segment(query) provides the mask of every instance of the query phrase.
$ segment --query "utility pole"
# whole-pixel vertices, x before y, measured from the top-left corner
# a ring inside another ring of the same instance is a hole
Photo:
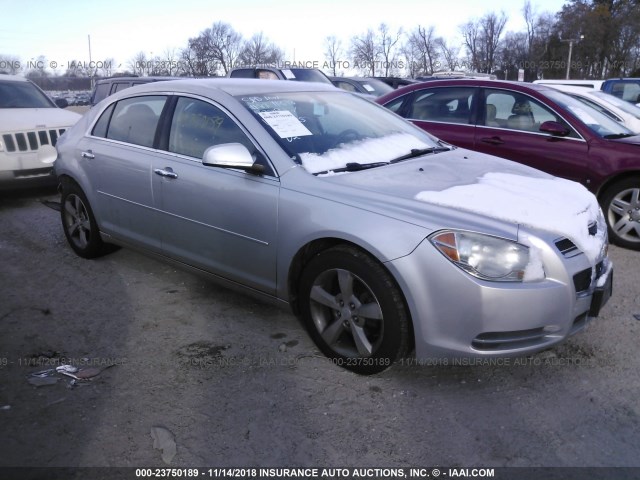
[[[576,43],[583,39],[584,39],[584,35],[580,35],[580,37],[575,39],[569,39],[559,40],[562,42],[568,42],[569,44],[569,49],[567,65],[566,72],[566,79],[570,79],[570,71],[572,55],[572,51],[574,42]]]

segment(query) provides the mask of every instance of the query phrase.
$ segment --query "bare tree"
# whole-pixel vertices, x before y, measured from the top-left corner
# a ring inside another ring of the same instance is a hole
[[[440,37],[436,42],[444,62],[446,69],[453,71],[459,69],[459,63],[460,47],[453,45],[449,45],[446,40]]]
[[[396,46],[400,40],[403,31],[400,28],[395,34],[391,34],[388,27],[385,23],[381,23],[379,27],[379,50],[383,60],[384,76],[389,76],[391,73],[398,69],[394,66],[396,62]]]
[[[503,13],[499,16],[492,12],[487,14],[479,20],[475,21],[469,21],[461,27],[461,31],[467,51],[471,67],[478,72],[490,73],[495,69],[500,38],[504,29],[508,17]]]
[[[272,65],[281,62],[283,57],[283,51],[274,44],[269,42],[262,32],[259,33],[254,35],[250,39],[245,42],[239,57],[240,61],[245,65]]]
[[[151,63],[144,52],[140,51],[133,57],[129,61],[127,65],[130,71],[132,71],[135,75],[144,76],[148,74],[148,70]]]
[[[402,54],[406,62],[405,67],[406,72],[410,78],[414,78],[422,74],[421,62],[420,53],[412,42],[408,41],[401,47]]]
[[[376,66],[380,53],[375,34],[370,28],[365,34],[353,37],[351,40],[351,45],[350,49],[354,64],[357,69],[371,76],[375,76],[376,70]]]
[[[440,64],[439,60],[440,54],[438,46],[438,39],[435,35],[435,27],[426,28],[419,25],[409,36],[408,40],[408,44],[416,56],[418,64],[416,69],[417,73],[415,76],[422,75],[430,75],[434,72],[440,69]]]
[[[340,63],[340,58],[342,54],[342,42],[333,35],[332,35],[325,38],[324,43],[324,53],[326,61],[325,66],[331,69],[332,76],[337,76],[337,68],[341,62]]]
[[[232,28],[230,24],[220,21],[213,24],[211,28],[206,30],[201,34],[204,38],[204,43],[212,59],[218,63],[222,70],[222,74],[226,75],[235,64],[242,50],[242,36]]]

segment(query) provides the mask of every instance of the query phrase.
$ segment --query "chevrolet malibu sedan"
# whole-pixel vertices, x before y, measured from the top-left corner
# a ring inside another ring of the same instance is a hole
[[[460,79],[456,80],[438,80],[411,86],[376,99],[380,103],[437,137],[457,146],[509,159],[581,183],[596,195],[605,213],[611,241],[623,247],[640,250],[640,135],[635,134],[616,121],[562,92],[543,85],[501,81]]]
[[[381,371],[413,350],[418,360],[438,358],[487,358],[529,354],[550,346],[581,330],[600,310],[611,294],[612,266],[607,256],[607,234],[604,219],[595,197],[582,186],[512,162],[449,146],[375,104],[327,85],[296,82],[220,79],[168,81],[133,87],[104,99],[59,141],[55,169],[61,185],[61,224],[71,248],[81,257],[92,258],[112,250],[111,245],[130,246],[213,278],[222,284],[288,306],[297,314],[320,350],[340,366],[365,375]]]

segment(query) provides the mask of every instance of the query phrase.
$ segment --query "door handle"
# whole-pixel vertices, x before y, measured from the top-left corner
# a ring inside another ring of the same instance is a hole
[[[94,159],[95,157],[95,156],[92,152],[92,150],[88,150],[86,151],[82,151],[81,153],[81,157],[87,159]]]
[[[165,167],[165,169],[154,169],[154,173],[163,177],[174,179],[178,178],[178,174],[174,172],[172,168],[170,167]]]
[[[494,145],[500,145],[506,143],[499,137],[495,136],[493,137],[487,137],[481,138],[481,142],[488,143]]]

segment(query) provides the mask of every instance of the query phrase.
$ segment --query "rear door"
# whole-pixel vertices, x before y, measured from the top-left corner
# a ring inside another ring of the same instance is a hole
[[[167,95],[147,95],[120,100],[110,106],[103,112],[91,131],[93,138],[80,143],[76,155],[89,171],[97,196],[94,208],[102,230],[129,242],[139,244],[158,252],[160,251],[157,209],[157,200],[153,194],[151,186],[151,169],[155,155],[154,140],[160,117],[167,100]]]
[[[427,88],[414,91],[409,98],[402,97],[384,106],[398,113],[426,131],[447,142],[463,148],[473,149],[475,128],[474,121],[474,93],[478,90],[474,87],[439,87]]]

